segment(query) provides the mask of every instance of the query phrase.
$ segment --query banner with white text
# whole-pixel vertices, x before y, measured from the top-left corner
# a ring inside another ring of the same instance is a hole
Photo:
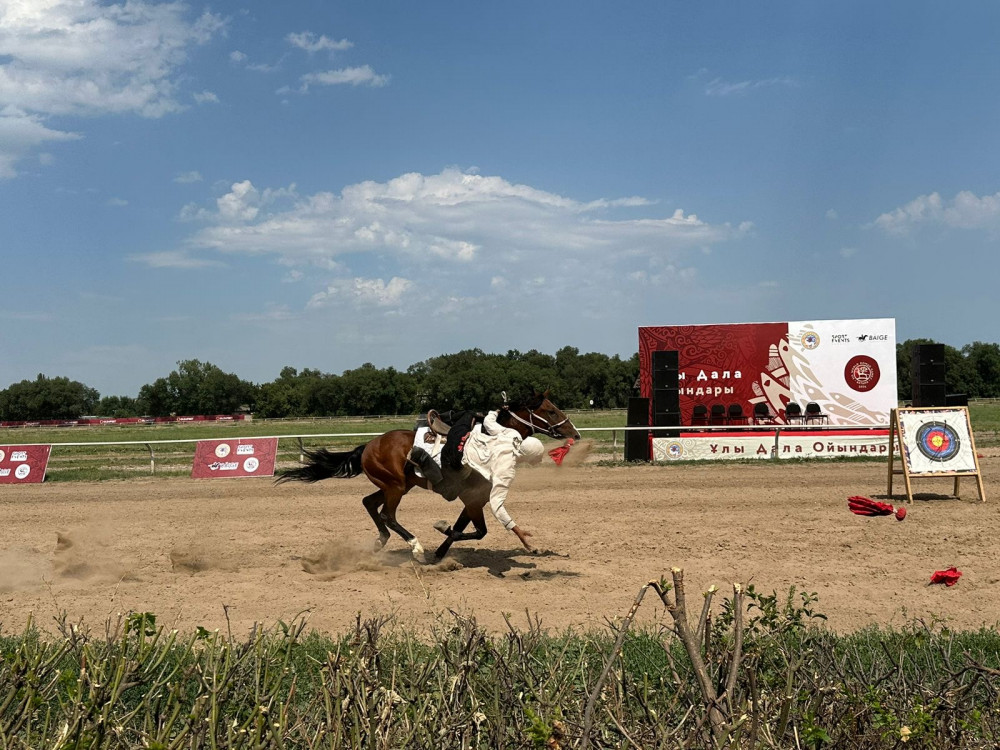
[[[888,319],[825,320],[707,325],[639,327],[640,390],[643,397],[653,398],[652,352],[670,350],[678,351],[678,378],[681,425],[690,425],[695,405],[741,405],[744,414],[752,414],[756,405],[765,404],[778,425],[796,421],[785,412],[790,401],[804,409],[809,402],[817,404],[824,424],[846,426],[888,426],[891,410],[897,406],[895,320]]]
[[[777,459],[873,456],[888,456],[889,430],[782,431],[777,435],[772,431],[700,433],[685,433],[673,438],[652,438],[653,461]]]
[[[39,483],[44,481],[47,465],[51,450],[51,445],[27,445],[25,446],[0,446],[0,484],[16,484]]]
[[[191,477],[196,478],[225,478],[270,477],[274,475],[278,438],[235,438],[226,440],[204,440],[197,443]]]

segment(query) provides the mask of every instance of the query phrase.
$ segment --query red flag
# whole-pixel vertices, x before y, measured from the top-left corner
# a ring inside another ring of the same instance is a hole
[[[877,501],[871,499],[863,496],[853,496],[848,498],[848,505],[850,510],[857,515],[870,516],[895,515],[898,521],[902,521],[906,515],[906,509],[902,506],[895,508],[890,504]]]
[[[955,585],[963,573],[953,566],[946,570],[940,571],[935,571],[932,575],[930,581],[931,584],[942,583],[949,587]]]
[[[568,438],[564,444],[549,451],[548,454],[557,465],[561,465],[566,455],[574,443],[574,438]]]

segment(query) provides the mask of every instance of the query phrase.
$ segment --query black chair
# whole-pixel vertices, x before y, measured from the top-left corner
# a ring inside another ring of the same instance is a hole
[[[742,405],[738,403],[729,404],[727,415],[729,424],[748,424],[749,418],[744,414]]]
[[[691,424],[692,426],[697,425],[708,425],[708,417],[709,411],[707,405],[698,403],[692,408]]]
[[[785,412],[785,416],[787,424],[804,424],[804,417],[801,406],[795,402],[789,402],[786,407]]]
[[[760,402],[755,404],[753,412],[754,424],[774,424],[775,420],[775,415],[771,412],[767,402]]]
[[[828,424],[829,420],[828,415],[822,413],[821,407],[815,402],[810,402],[806,404],[805,415],[805,419],[807,423],[817,422],[818,423]]]
[[[727,424],[726,411],[724,404],[712,404],[710,412],[710,424],[717,425],[722,425]]]

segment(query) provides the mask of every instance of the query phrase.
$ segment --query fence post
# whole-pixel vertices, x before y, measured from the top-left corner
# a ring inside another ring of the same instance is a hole
[[[151,475],[155,475],[155,455],[152,446],[149,442],[145,444],[150,454]]]

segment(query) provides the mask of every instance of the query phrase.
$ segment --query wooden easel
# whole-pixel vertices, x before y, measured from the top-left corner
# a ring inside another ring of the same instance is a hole
[[[980,501],[985,502],[984,487],[967,407],[950,407],[924,408],[906,407],[891,410],[888,457],[888,497],[892,497],[893,474],[902,474],[904,478],[907,502],[913,503],[911,477],[920,478],[929,477],[934,478],[954,476],[954,496],[959,498],[959,482],[962,477],[976,477]],[[899,417],[900,412],[910,413],[923,412],[931,413],[944,412],[963,412],[968,431],[969,447],[974,465],[974,470],[933,472],[925,471],[914,474],[911,469],[906,439]],[[894,469],[894,456],[898,445],[902,469]]]

